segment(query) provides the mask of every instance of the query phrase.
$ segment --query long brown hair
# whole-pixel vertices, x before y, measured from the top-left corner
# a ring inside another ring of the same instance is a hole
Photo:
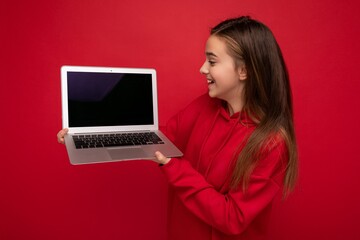
[[[237,67],[240,63],[244,64],[247,72],[247,77],[244,90],[244,111],[253,118],[257,125],[254,131],[239,148],[241,150],[238,156],[233,173],[231,186],[235,188],[241,183],[244,190],[248,187],[250,176],[261,156],[261,152],[271,141],[275,140],[274,136],[280,136],[284,139],[287,148],[288,158],[284,180],[284,194],[285,196],[294,188],[298,173],[298,158],[293,119],[292,97],[288,73],[282,53],[278,44],[270,29],[261,22],[254,20],[246,16],[226,20],[211,29],[211,35],[219,37],[225,40],[229,53],[235,61]]]

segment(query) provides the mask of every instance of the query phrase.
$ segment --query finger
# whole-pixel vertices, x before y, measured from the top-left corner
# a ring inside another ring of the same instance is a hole
[[[160,161],[164,159],[165,157],[161,152],[157,151],[155,153],[155,157]]]
[[[58,143],[64,144],[64,137],[63,137],[61,132],[60,131],[57,135],[57,139]]]
[[[61,130],[60,130],[57,135],[57,138],[58,142],[63,144],[65,143],[64,136],[68,133],[68,129],[66,128]]]
[[[166,164],[167,163],[170,161],[170,158],[165,157],[161,152],[157,151],[155,153],[156,160],[157,158],[158,163],[162,164]]]

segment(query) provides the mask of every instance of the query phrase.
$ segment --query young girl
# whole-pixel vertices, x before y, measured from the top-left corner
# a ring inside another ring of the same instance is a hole
[[[271,31],[263,24],[248,17],[240,17],[222,22],[211,30],[205,49],[206,61],[199,71],[206,77],[209,93],[200,97],[169,121],[166,135],[185,153],[182,158],[166,158],[159,152],[155,152],[156,160],[169,183],[168,240],[189,240],[260,239],[265,238],[272,204],[276,195],[282,193],[286,196],[294,187],[297,175],[297,150],[294,131],[291,92],[287,70],[279,47]],[[58,141],[62,142],[66,129],[58,132]]]

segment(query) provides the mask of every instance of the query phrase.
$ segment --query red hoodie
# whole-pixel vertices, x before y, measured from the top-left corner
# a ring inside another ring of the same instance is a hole
[[[210,98],[207,94],[200,97],[169,121],[167,128],[167,135],[184,153],[183,158],[172,158],[169,163],[160,168],[165,175],[169,183],[168,240],[207,240],[262,239],[266,238],[266,232],[272,203],[276,195],[281,193],[284,169],[287,161],[287,152],[283,139],[271,145],[272,147],[262,154],[262,158],[252,174],[247,192],[243,192],[241,187],[234,189],[229,188],[234,163],[236,159],[235,152],[244,139],[255,129],[256,125],[243,113],[237,113],[230,117],[223,105],[221,100]]]

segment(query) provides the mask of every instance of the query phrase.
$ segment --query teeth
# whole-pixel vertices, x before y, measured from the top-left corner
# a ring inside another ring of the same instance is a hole
[[[207,80],[208,84],[210,84],[214,83],[214,81],[209,79]]]

